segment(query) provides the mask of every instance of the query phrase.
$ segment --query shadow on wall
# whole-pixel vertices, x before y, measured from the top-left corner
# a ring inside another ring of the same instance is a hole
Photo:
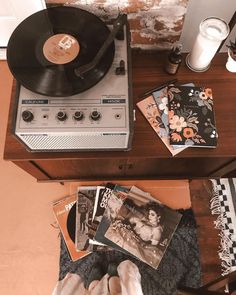
[[[62,1],[48,0],[47,4],[59,3],[74,6],[88,11],[96,15],[106,21],[107,20],[116,18],[119,13],[127,13],[131,32],[131,47],[145,49],[157,49],[159,50],[170,49],[175,42],[179,40],[182,31],[184,19],[187,9],[188,0],[121,0],[117,1],[109,0],[77,0]]]

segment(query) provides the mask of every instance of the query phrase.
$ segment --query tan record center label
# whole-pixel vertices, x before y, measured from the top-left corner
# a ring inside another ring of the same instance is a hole
[[[48,38],[44,44],[43,49],[43,53],[46,59],[51,62],[55,64],[65,64],[70,62],[76,58],[79,53],[80,49],[80,46],[78,42],[73,36],[66,34],[57,34]]]

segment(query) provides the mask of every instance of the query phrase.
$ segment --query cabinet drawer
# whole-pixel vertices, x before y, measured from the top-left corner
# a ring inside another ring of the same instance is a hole
[[[146,159],[133,159],[128,161],[128,164],[126,164],[126,177],[139,178],[137,177],[146,178],[158,178],[179,179],[205,177],[219,177],[219,173],[218,175],[216,171],[233,159],[229,158],[164,158],[160,159],[152,158]]]
[[[110,179],[115,178],[124,177],[125,173],[124,168],[124,161],[115,159],[116,160],[110,159],[80,159],[60,160],[37,160],[36,163],[38,167],[48,175],[50,179],[55,180],[64,180],[85,179],[89,179],[93,180],[100,179]]]

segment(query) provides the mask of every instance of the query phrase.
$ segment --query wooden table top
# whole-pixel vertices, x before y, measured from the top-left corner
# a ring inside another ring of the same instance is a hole
[[[5,144],[4,159],[13,161],[22,160],[46,159],[101,158],[134,158],[138,157],[143,158],[152,158],[156,157],[163,158],[171,158],[171,155],[165,146],[152,129],[149,124],[137,108],[136,103],[141,100],[140,95],[147,91],[172,79],[177,78],[179,84],[192,82],[197,86],[203,86],[212,88],[213,94],[217,129],[219,134],[218,145],[216,149],[202,149],[198,148],[192,149],[186,149],[175,157],[179,158],[200,157],[236,157],[236,134],[235,130],[236,124],[236,96],[235,92],[236,86],[236,75],[227,71],[225,67],[227,56],[226,54],[217,54],[213,60],[211,67],[206,72],[200,73],[196,73],[187,68],[184,60],[178,72],[175,76],[171,76],[165,73],[163,69],[163,65],[166,52],[152,52],[147,53],[140,51],[132,51],[132,72],[134,109],[136,109],[136,120],[134,123],[134,134],[132,147],[131,151],[127,152],[120,151],[118,152],[55,152],[31,152],[26,149],[25,146],[16,139],[13,134],[14,120],[14,116],[16,108],[16,99],[13,91],[10,107],[8,125]]]

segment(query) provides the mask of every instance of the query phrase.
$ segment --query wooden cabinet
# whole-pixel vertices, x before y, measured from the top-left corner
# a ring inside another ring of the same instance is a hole
[[[175,77],[180,84],[192,82],[197,86],[207,86],[213,89],[214,104],[217,128],[219,134],[218,145],[216,149],[202,148],[189,148],[173,157],[136,107],[136,102],[141,100],[140,95],[156,86],[164,83],[172,78],[163,72],[163,61],[165,57],[165,52],[158,52],[146,53],[136,50],[132,53],[133,81],[133,98],[136,111],[136,120],[134,124],[134,136],[131,150],[123,152],[93,152],[29,152],[23,144],[16,139],[13,133],[16,100],[13,92],[10,107],[4,154],[4,159],[11,161],[32,175],[40,181],[91,180],[107,179],[171,179],[220,177],[225,176],[236,177],[236,99],[235,95],[236,75],[229,72],[225,69],[227,54],[219,54],[215,57],[209,70],[203,73],[196,73],[189,70],[183,62],[178,73]]]
[[[135,159],[132,161],[130,161],[126,171],[126,176],[130,178],[132,177],[137,178],[143,176],[148,178],[154,178],[179,179],[197,178],[203,176],[218,176],[217,173],[218,168],[226,163],[227,159],[222,159],[212,158],[210,159],[202,157],[195,158],[165,158],[157,159],[159,158],[141,159]]]

